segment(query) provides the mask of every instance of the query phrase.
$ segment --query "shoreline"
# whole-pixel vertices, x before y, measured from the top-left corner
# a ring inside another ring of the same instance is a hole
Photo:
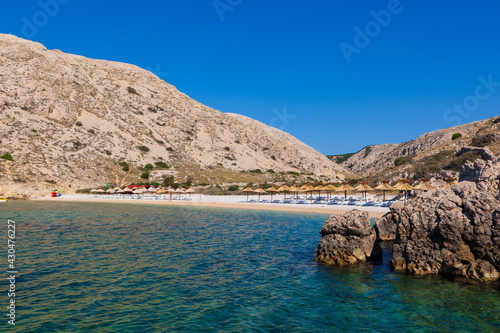
[[[91,198],[86,195],[68,195],[55,198],[45,197],[27,200],[30,201],[45,201],[84,202],[107,203],[123,203],[146,204],[174,206],[209,207],[220,208],[245,209],[289,212],[294,213],[310,213],[330,215],[335,214],[342,214],[348,211],[355,209],[368,212],[370,218],[378,218],[390,211],[389,208],[353,206],[341,206],[298,204],[255,203],[251,203],[241,202],[240,196],[225,197],[223,196],[204,196],[203,200],[184,201],[180,200],[156,200],[134,199],[113,199]]]

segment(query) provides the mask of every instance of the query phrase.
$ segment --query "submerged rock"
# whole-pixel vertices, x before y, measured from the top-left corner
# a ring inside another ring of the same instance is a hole
[[[483,281],[490,280],[497,280],[500,276],[500,205],[493,193],[479,189],[475,183],[469,182],[462,182],[448,189],[424,193],[409,202],[407,206],[402,209],[397,217],[397,227],[391,266],[396,270],[420,274],[451,274]]]
[[[357,210],[353,210],[342,215],[333,215],[326,221],[319,233],[323,236],[315,252],[316,260],[328,264],[340,266],[371,260],[376,260],[380,258],[382,254],[382,250],[380,246],[376,241],[376,234],[374,229],[370,227],[370,223],[368,213]]]

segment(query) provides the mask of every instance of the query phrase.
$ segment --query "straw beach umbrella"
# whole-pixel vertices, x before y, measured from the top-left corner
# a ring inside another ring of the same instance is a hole
[[[435,188],[435,187],[429,184],[430,179],[426,178],[422,179],[422,181],[423,182],[414,187],[416,189],[424,191],[424,192],[434,190]]]
[[[345,181],[341,186],[336,189],[336,191],[343,192],[345,193],[345,200],[347,200],[347,191],[353,191],[354,189],[353,187],[349,185],[349,183]]]
[[[454,177],[449,177],[444,179],[446,182],[447,184],[442,188],[445,189],[450,188],[452,186],[457,183],[456,178]]]
[[[406,207],[407,197],[407,192],[410,191],[414,190],[414,186],[413,188],[410,184],[409,186],[409,180],[404,179],[403,181],[402,179],[398,186],[395,187],[397,190],[404,191],[404,203]]]
[[[279,192],[283,192],[284,194],[284,200],[286,200],[286,191],[287,193],[290,189],[290,187],[289,187],[285,184],[283,184],[278,190]]]
[[[307,199],[307,193],[310,192],[311,192],[311,195],[309,199],[312,200],[312,191],[314,191],[314,187],[313,187],[307,183],[303,185],[300,189],[304,192],[306,193],[306,201]]]
[[[248,203],[248,199],[249,193],[253,193],[255,191],[249,187],[247,187],[240,192],[242,192],[247,194],[247,201]]]
[[[294,184],[289,188],[290,192],[295,193],[296,196],[298,196],[298,192],[302,192],[303,190],[295,184]]]
[[[110,188],[106,191],[106,193],[110,193],[111,194],[115,193],[115,190]]]
[[[367,197],[366,195],[368,191],[373,191],[374,189],[370,187],[366,181],[362,181],[357,187],[356,191],[364,193],[365,202],[367,201]]]
[[[263,194],[267,194],[267,192],[262,188],[260,187],[258,188],[253,192],[258,193],[259,196],[258,199],[260,202],[260,195]]]
[[[321,191],[325,191],[326,189],[323,185],[319,184],[313,189],[316,191],[318,191],[318,196],[321,200]]]
[[[392,191],[396,190],[396,189],[388,184],[388,181],[382,181],[384,182],[374,189],[383,191],[383,200],[385,203],[386,192],[388,191]]]
[[[166,194],[167,192],[168,191],[164,189],[160,189],[155,193],[160,194]]]
[[[191,187],[187,189],[184,193],[189,193],[190,199],[193,192],[194,194],[195,192]]]
[[[331,198],[331,192],[336,191],[337,188],[330,183],[328,183],[325,187],[326,192],[327,190],[328,196],[328,200],[332,199]]]
[[[273,186],[275,185],[273,185],[266,190],[269,194],[270,192],[271,198],[271,203],[273,200],[273,193],[277,193],[280,191]]]

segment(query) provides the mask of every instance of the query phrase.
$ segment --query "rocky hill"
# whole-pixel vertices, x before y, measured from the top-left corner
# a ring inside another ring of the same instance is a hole
[[[173,174],[179,182],[189,177],[195,182],[218,183],[232,181],[271,181],[310,176],[324,180],[340,180],[351,173],[287,133],[243,116],[219,112],[195,101],[149,72],[132,65],[100,60],[95,60],[54,50],[47,50],[43,45],[8,35],[0,35],[0,156],[0,193],[9,196],[38,196],[55,187],[68,191],[99,186],[108,182],[121,184],[139,181],[144,165],[149,163],[155,166],[148,179],[160,181],[166,175]]]
[[[399,176],[405,172],[407,177],[417,174],[423,176],[438,173],[441,169],[453,171],[457,173],[464,162],[481,156],[485,150],[490,154],[497,156],[500,152],[500,118],[494,118],[427,133],[411,141],[399,144],[388,144],[367,146],[355,154],[329,156],[332,160],[341,162],[340,164],[351,171],[364,177],[369,177],[378,175],[384,177],[397,174]],[[466,152],[470,153],[463,157]]]

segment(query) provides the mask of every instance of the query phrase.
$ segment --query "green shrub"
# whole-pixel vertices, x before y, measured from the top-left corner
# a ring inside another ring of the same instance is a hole
[[[127,87],[127,90],[129,93],[138,95],[137,91],[132,87],[128,86],[130,87]]]
[[[129,166],[127,165],[125,165],[122,170],[126,172],[130,171],[129,170]]]
[[[268,169],[267,172],[270,173],[275,174],[275,171],[272,169]]]
[[[9,160],[10,161],[14,161],[14,160],[10,153],[5,153],[4,155],[0,156],[1,159]]]
[[[46,183],[52,184],[56,184],[57,183],[53,180],[45,180]]]
[[[34,133],[37,133],[37,130],[36,129],[32,129],[30,130]]]
[[[289,171],[286,173],[297,176],[299,175],[299,172],[293,171]]]
[[[471,145],[475,147],[483,147],[487,146],[495,141],[495,135],[491,134],[486,134],[488,135],[482,135],[474,137],[471,141]]]
[[[169,169],[169,167],[165,162],[161,161],[157,162],[155,162],[155,165],[159,168],[165,169]]]
[[[148,163],[144,168],[145,170],[149,170],[150,171],[154,169],[152,168],[154,168],[152,164]]]
[[[147,147],[142,145],[138,147],[138,149],[144,152],[149,152],[150,149]]]
[[[150,172],[146,171],[144,172],[140,175],[140,178],[144,179],[148,179],[150,175]]]
[[[237,185],[232,185],[227,189],[230,191],[237,191],[239,190],[239,186]]]
[[[249,170],[250,173],[262,173],[262,170],[258,169],[252,169],[254,170]]]
[[[394,165],[397,166],[404,164],[410,163],[412,159],[411,157],[407,156],[401,156],[397,158],[394,161]]]
[[[269,157],[271,157],[271,160],[272,158],[275,162],[276,161],[276,157],[273,155]]]
[[[79,121],[78,120],[75,124],[75,125],[80,127],[84,125]]]
[[[462,137],[462,134],[460,133],[454,133],[452,136],[452,140],[456,140]]]

